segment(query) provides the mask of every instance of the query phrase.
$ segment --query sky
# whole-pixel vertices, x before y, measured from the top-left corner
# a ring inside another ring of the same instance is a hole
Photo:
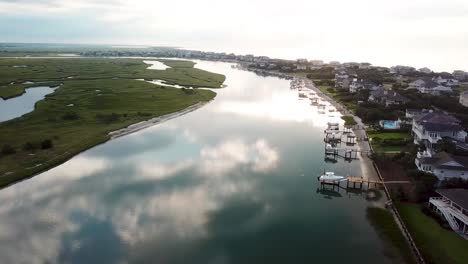
[[[210,0],[131,0],[0,0],[0,42],[68,43],[173,46],[210,51],[218,51],[260,55],[289,59],[301,58],[345,61],[369,62],[375,65],[390,66],[399,64],[420,67],[426,66],[436,71],[468,70],[468,0],[394,0],[390,1],[376,0],[290,0],[286,1],[270,0],[238,0],[234,1]]]

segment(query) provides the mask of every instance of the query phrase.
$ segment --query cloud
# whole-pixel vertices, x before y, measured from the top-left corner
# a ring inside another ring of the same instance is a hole
[[[226,141],[214,147],[206,147],[201,150],[200,165],[200,169],[203,175],[210,176],[218,176],[234,170],[241,165],[249,166],[253,171],[262,172],[266,172],[276,167],[279,157],[277,150],[270,146],[270,145],[265,139],[260,139],[251,144],[248,144],[243,141],[238,139]]]

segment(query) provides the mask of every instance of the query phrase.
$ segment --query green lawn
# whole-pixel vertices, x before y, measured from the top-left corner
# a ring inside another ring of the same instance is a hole
[[[66,160],[84,150],[109,139],[108,133],[135,123],[155,117],[178,111],[200,102],[206,102],[217,96],[213,91],[200,89],[193,90],[164,87],[133,79],[133,73],[137,79],[146,76],[163,79],[180,84],[198,86],[220,87],[224,80],[224,76],[192,68],[193,62],[169,62],[174,67],[166,70],[154,70],[155,74],[145,72],[147,66],[138,60],[78,59],[51,59],[51,65],[44,66],[47,68],[62,67],[65,72],[62,76],[76,76],[76,78],[64,79],[61,86],[36,104],[36,110],[23,116],[0,124],[0,148],[8,144],[15,150],[14,154],[0,154],[0,187],[45,170]],[[57,75],[48,71],[44,73],[32,73],[29,68],[25,73],[8,77],[0,70],[0,80],[8,79],[20,83],[25,80],[57,80]],[[49,63],[49,61],[40,59],[30,59],[17,64],[34,64],[34,70],[39,67],[38,62]],[[41,149],[41,143],[46,140],[52,140],[53,148]],[[0,65],[11,64],[10,59],[0,59]],[[112,76],[129,77],[116,79]],[[10,79],[15,76],[22,79]],[[90,69],[97,70],[93,74]],[[76,62],[75,66],[68,66]],[[142,67],[141,71],[135,70]],[[65,65],[60,65],[59,61]]]
[[[408,140],[412,139],[412,138],[411,134],[407,133],[395,133],[391,132],[387,133],[374,133],[370,132],[369,134],[368,132],[369,138],[373,138],[378,137],[382,139],[408,139]]]
[[[394,263],[416,263],[409,246],[405,238],[394,219],[391,213],[387,209],[373,207],[369,207],[367,210],[367,217],[371,224],[375,229],[384,242],[384,251],[385,255],[391,258]]]
[[[397,205],[398,210],[417,245],[421,251],[427,263],[456,264],[468,263],[468,242],[453,232],[442,228],[435,220],[430,217],[425,215],[421,210],[421,206],[417,204],[411,204],[403,203]]]
[[[408,133],[400,133],[396,132],[382,133],[369,132],[368,135],[371,140],[369,140],[375,152],[396,153],[410,151],[411,149],[411,142],[412,136]],[[383,144],[383,140],[405,140],[409,142],[407,145],[395,145],[397,146]],[[375,139],[380,137],[380,142]]]

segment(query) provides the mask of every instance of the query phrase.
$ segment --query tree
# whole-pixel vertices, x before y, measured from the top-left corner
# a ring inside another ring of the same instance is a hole
[[[445,137],[443,139],[438,141],[436,147],[436,152],[445,152],[456,155],[456,144],[452,142],[453,141],[449,138]]]
[[[422,202],[426,201],[433,195],[435,188],[436,185],[438,181],[437,177],[431,173],[426,172],[417,170],[412,170],[408,172],[408,176],[410,177],[414,184],[415,188],[415,193],[418,200],[418,201]]]
[[[15,149],[10,145],[9,144],[5,144],[5,146],[4,144],[1,150],[1,153],[4,155],[10,155],[16,153]]]
[[[44,149],[49,149],[53,147],[53,143],[52,140],[48,139],[47,139],[41,142],[41,148]]]

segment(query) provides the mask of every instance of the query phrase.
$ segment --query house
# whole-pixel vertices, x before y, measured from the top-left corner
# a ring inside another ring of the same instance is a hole
[[[305,64],[297,64],[296,67],[297,70],[307,70],[307,65]]]
[[[349,89],[349,86],[351,81],[350,77],[346,72],[342,71],[343,72],[336,73],[335,76],[335,88],[344,89]]]
[[[436,95],[439,95],[443,93],[451,93],[454,91],[450,87],[442,85],[443,84],[447,84],[448,82],[447,80],[443,79],[435,78],[437,79],[419,79],[409,83],[409,89],[417,89],[420,93]],[[452,84],[452,82],[449,83]]]
[[[387,107],[390,105],[394,105],[403,104],[409,101],[407,98],[393,91],[384,89],[384,87],[377,87],[376,90],[371,91],[369,98],[369,101],[378,103],[383,104]]]
[[[441,197],[431,197],[429,200],[429,207],[434,210],[446,219],[453,231],[462,236],[463,238],[468,239],[468,189],[437,189],[436,191]]]
[[[459,99],[460,104],[461,104],[466,107],[468,107],[468,91],[466,91],[460,94],[460,101]]]
[[[358,80],[357,78],[353,78],[353,79],[350,85],[349,86],[349,92],[351,93],[355,93],[364,88],[364,85],[362,80]]]
[[[463,128],[460,124],[461,122],[457,119],[449,115],[443,113],[437,112],[430,112],[425,114],[417,115],[413,118],[412,129],[412,133],[414,137],[414,144],[424,144],[426,147],[428,152],[432,155],[435,151],[434,150],[438,141],[445,137],[451,138],[460,141],[465,142],[467,135]]]
[[[457,70],[452,73],[452,74],[454,78],[460,81],[463,81],[467,79],[468,77],[468,73],[464,71],[458,70]]]
[[[442,152],[432,155],[430,152],[427,151],[418,153],[415,162],[416,165],[419,170],[431,173],[435,175],[439,180],[454,178],[459,178],[468,179],[468,157],[464,156],[459,156],[450,154],[446,152]]]

